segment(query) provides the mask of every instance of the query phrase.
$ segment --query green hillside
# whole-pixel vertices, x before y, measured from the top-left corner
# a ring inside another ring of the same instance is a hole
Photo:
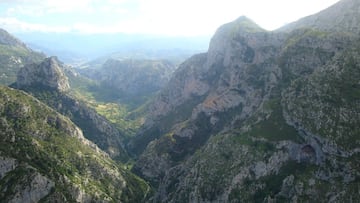
[[[7,201],[35,196],[38,193],[42,194],[33,201],[52,202],[56,200],[65,202],[106,200],[110,202],[138,202],[143,200],[149,191],[149,186],[140,179],[129,172],[124,166],[114,162],[94,144],[84,138],[80,129],[67,118],[61,115],[29,95],[21,91],[1,86],[0,91],[0,109],[1,121],[0,125],[1,139],[0,155],[2,160],[13,160],[6,172],[0,183],[0,199]]]

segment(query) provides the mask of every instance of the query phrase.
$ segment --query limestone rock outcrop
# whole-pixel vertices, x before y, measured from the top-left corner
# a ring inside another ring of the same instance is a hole
[[[148,107],[148,118],[139,134],[129,144],[129,149],[140,156],[134,166],[133,170],[158,188],[153,200],[163,202],[295,202],[312,200],[322,202],[350,202],[359,201],[358,193],[359,189],[359,142],[357,138],[360,118],[359,101],[359,55],[359,2],[354,0],[343,0],[328,9],[273,32],[265,31],[245,17],[241,17],[233,22],[220,27],[212,39],[207,53],[196,55],[184,62],[174,74],[168,85]]]
[[[24,67],[18,72],[16,84],[18,88],[34,87],[43,88],[48,88],[56,90],[60,92],[65,92],[69,90],[70,86],[67,78],[63,71],[61,66],[63,66],[57,59],[56,57],[49,57],[39,64],[34,64],[28,65]]]

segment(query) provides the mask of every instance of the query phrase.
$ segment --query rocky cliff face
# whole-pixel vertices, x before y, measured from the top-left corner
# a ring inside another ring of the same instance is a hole
[[[35,52],[30,49],[22,42],[11,35],[6,31],[0,28],[0,84],[8,85],[16,81],[16,75],[20,68],[26,64],[38,62],[44,59],[45,57],[43,54]]]
[[[286,32],[266,32],[244,16],[219,28],[212,40],[207,53],[194,56],[182,64],[171,79],[169,84],[149,107],[149,116],[141,132],[129,145],[133,153],[141,154],[133,170],[153,184],[158,190],[152,200],[166,202],[275,202],[279,201],[294,202],[304,201],[345,202],[358,202],[359,180],[358,161],[360,157],[357,139],[359,120],[358,76],[358,31],[355,26],[345,32],[323,29],[327,22],[321,20],[324,12],[330,17],[341,15],[346,16],[351,14],[351,19],[359,19],[358,14],[342,8],[360,9],[355,1],[344,0],[330,9],[308,19],[321,19],[310,26],[300,26]]]
[[[322,11],[314,15],[306,17],[283,27],[278,30],[287,32],[295,29],[304,28],[315,27],[320,30],[325,31],[333,31],[342,32],[359,33],[360,27],[358,19],[360,2],[356,0],[342,0],[325,10]]]
[[[0,199],[5,202],[123,202],[138,202],[143,200],[147,193],[148,187],[145,183],[109,158],[107,154],[101,150],[93,143],[85,138],[81,130],[66,117],[56,112],[38,100],[22,91],[12,89],[5,87],[0,87],[0,194]]]
[[[170,81],[168,87],[163,90],[158,98],[149,108],[149,118],[145,126],[156,126],[161,132],[169,131],[175,124],[190,120],[189,124],[196,121],[203,123],[206,119],[206,127],[210,131],[218,131],[235,122],[249,117],[260,107],[264,99],[269,97],[272,89],[276,85],[278,80],[281,76],[281,71],[274,59],[280,52],[282,35],[276,35],[271,33],[267,33],[247,18],[241,17],[233,23],[225,25],[219,29],[213,38],[210,44],[209,52],[206,54],[197,55],[181,65]],[[187,141],[191,140],[194,134],[193,130],[185,130],[187,125],[177,125],[175,131],[177,136],[184,137]],[[231,112],[230,116],[226,115]]]
[[[69,74],[73,74],[69,68],[65,66],[54,57],[46,58],[43,62],[37,64],[33,64],[23,67],[18,74],[17,80],[13,87],[27,91],[40,100],[64,115],[69,117],[72,121],[82,129],[86,138],[97,144],[100,148],[109,153],[112,158],[119,160],[127,160],[128,156],[126,152],[123,148],[123,135],[108,121],[103,117],[97,114],[95,110],[91,109],[81,102],[72,97],[68,93],[70,86],[65,72]]]
[[[346,157],[356,154],[359,150],[359,142],[356,137],[360,131],[355,127],[358,123],[360,118],[359,115],[358,103],[360,98],[359,89],[359,59],[360,47],[355,38],[353,44],[348,46],[344,51],[335,53],[333,58],[324,65],[315,70],[309,77],[301,77],[293,81],[289,87],[282,93],[282,103],[288,123],[295,126],[300,129],[305,129],[313,134],[319,134],[323,139],[324,150],[328,153]]]
[[[29,87],[40,88],[48,88],[56,91],[63,92],[69,91],[70,87],[68,80],[60,66],[63,66],[57,59],[56,57],[45,58],[45,60],[39,64],[31,64],[24,67],[20,69],[18,73],[16,82],[17,88],[25,88]]]

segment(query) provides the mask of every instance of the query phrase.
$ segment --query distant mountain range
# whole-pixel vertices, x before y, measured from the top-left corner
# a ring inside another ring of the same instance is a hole
[[[0,197],[2,201],[9,202],[67,202],[101,202],[105,201],[120,202],[137,202],[142,201],[146,198],[150,191],[148,184],[131,173],[124,164],[128,159],[128,155],[123,148],[122,135],[111,123],[81,102],[69,94],[70,86],[67,75],[69,72],[66,67],[53,56],[39,63],[28,64],[21,68],[17,76],[17,81],[11,86],[24,91],[1,86],[0,91],[1,134],[0,161]]]
[[[155,59],[181,60],[180,62],[195,53],[204,51],[208,48],[209,38],[205,36],[201,37],[168,37],[141,35],[115,34],[92,34],[94,35],[63,33],[19,33],[15,35],[28,44],[33,49],[44,53],[50,56],[55,55],[59,57],[59,59],[69,64],[77,65],[86,62],[94,60],[100,57],[106,57],[110,55],[117,58]]]
[[[100,68],[86,68],[77,70],[79,73],[97,82],[104,88],[110,89],[113,91],[113,95],[118,95],[118,99],[128,103],[134,103],[130,106],[136,106],[136,104],[141,104],[160,90],[167,84],[176,67],[173,63],[165,60],[150,60],[130,59],[120,60],[108,59]]]
[[[43,58],[30,64],[16,66],[11,72],[18,70],[17,79],[10,87],[0,86],[0,199],[6,202],[352,202],[360,202],[360,127],[360,11],[360,0],[342,0],[331,7],[317,14],[305,18],[272,32],[263,29],[245,15],[220,27],[212,38],[207,52],[194,55],[177,66],[165,60],[116,58],[103,59],[79,71],[63,64],[55,57]],[[4,47],[18,47],[34,53],[19,41],[5,33],[0,40]],[[13,52],[7,56],[18,57],[18,53]]]
[[[360,152],[359,130],[360,120],[359,106],[360,100],[360,46],[359,42],[360,20],[360,0],[343,0],[326,10],[298,21],[273,32],[267,32],[245,17],[241,17],[233,22],[221,26],[213,37],[207,53],[195,55],[181,65],[175,72],[167,85],[147,108],[147,118],[141,130],[128,144],[129,151],[140,157],[132,170],[156,187],[154,202],[359,202]]]

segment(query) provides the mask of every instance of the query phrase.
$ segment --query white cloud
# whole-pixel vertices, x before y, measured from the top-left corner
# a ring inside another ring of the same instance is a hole
[[[58,0],[36,1],[28,1],[24,0],[22,1],[18,1],[21,2],[17,4],[13,4],[13,6],[8,8],[7,15],[17,15],[40,16],[45,16],[46,14],[57,13],[61,14],[62,13],[70,12],[74,12],[78,11],[83,12],[88,9],[88,3],[90,3],[90,0],[75,0],[71,2],[67,0]]]
[[[15,18],[0,18],[0,26],[11,32],[31,32],[35,31],[46,32],[69,32],[72,30],[68,27],[62,26],[50,26],[42,24],[33,23],[29,23],[21,21]]]
[[[6,14],[0,14],[0,17],[11,19],[15,18],[17,21],[13,26],[8,21],[7,26],[20,27],[22,31],[38,29],[42,31],[46,30],[79,32],[84,33],[115,32],[159,34],[168,35],[211,35],[221,25],[233,20],[242,15],[245,15],[252,19],[265,29],[271,30],[281,26],[286,23],[294,21],[303,16],[312,14],[338,1],[339,0],[274,0],[270,1],[258,0],[165,0],[49,0],[17,0],[8,7]],[[10,0],[5,0],[10,4]]]
[[[36,15],[37,16],[41,15],[42,16],[46,14],[63,14],[76,12],[77,13],[90,13],[95,10],[99,9],[99,5],[103,5],[109,8],[116,8],[120,7],[132,0],[4,0],[0,0],[0,6],[3,4],[9,6],[8,13],[11,13],[15,15],[27,15],[32,16]]]
[[[275,29],[286,24],[297,20],[301,18],[318,12],[339,1],[340,0],[303,0],[295,1],[283,0],[261,1],[253,1],[254,3],[249,6],[248,10],[247,15],[260,25],[266,29],[271,30]]]

